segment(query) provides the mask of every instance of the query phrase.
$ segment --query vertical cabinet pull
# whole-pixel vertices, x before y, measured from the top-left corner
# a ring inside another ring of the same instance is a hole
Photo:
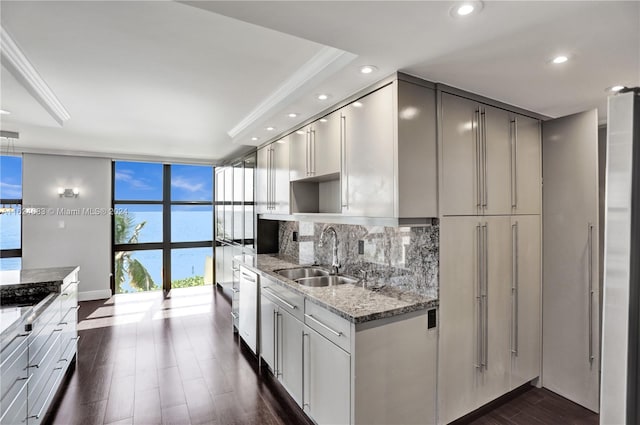
[[[306,377],[305,358],[305,338],[310,336],[302,330],[302,408],[304,412],[306,407],[310,407],[310,404],[305,401],[305,397],[306,393],[305,388],[306,382],[305,375]]]
[[[270,146],[266,148],[267,150],[267,202],[266,200],[267,205],[266,207],[268,211],[269,210],[271,209],[271,175],[272,171],[271,154],[271,148]]]
[[[588,322],[589,348],[588,359],[591,364],[594,360],[593,341],[593,294],[594,296],[593,284],[593,224],[589,222],[588,225]]]
[[[311,152],[310,150],[311,158],[311,174],[314,175],[316,174],[316,131],[312,129],[311,132]]]
[[[272,176],[271,174],[272,182],[272,187],[271,194],[272,192],[271,206],[271,210],[275,210],[276,208],[276,180],[277,166],[275,153],[275,149],[271,148],[272,160]]]
[[[477,198],[476,206],[478,210],[482,207],[481,192],[481,179],[480,175],[481,163],[480,135],[480,110],[479,108],[474,111],[475,125],[475,141],[476,163],[476,200]]]
[[[487,151],[486,128],[486,111],[482,110],[481,114],[481,118],[482,126],[481,124],[482,152],[482,162],[483,166],[482,171],[483,171],[482,176],[483,185],[482,186],[483,190],[482,201],[482,205],[485,209],[488,203],[487,198],[488,198],[487,179]]]
[[[278,358],[277,345],[278,335],[277,318],[277,314],[278,314],[276,310],[273,310],[273,324],[274,322],[273,331],[273,355],[274,363],[273,367],[275,376],[277,377],[278,375]]]
[[[349,203],[348,199],[349,195],[349,179],[347,165],[347,150],[346,143],[347,145],[346,134],[346,116],[341,115],[341,162],[342,164],[340,177],[341,189],[341,200],[342,208],[349,209]]]
[[[519,282],[518,259],[518,222],[512,224],[512,328],[513,326],[512,335],[512,348],[511,350],[513,355],[518,356],[518,343],[519,321]]]
[[[488,246],[488,224],[485,223],[482,230],[484,247],[483,252],[483,295],[482,293],[483,301],[484,316],[483,319],[484,330],[483,339],[483,360],[482,364],[484,369],[488,370],[488,332],[489,334],[488,325],[488,259],[489,255]]]
[[[476,328],[477,334],[476,361],[475,368],[482,371],[482,352],[483,330],[483,326],[482,287],[482,248],[481,225],[477,223],[476,228],[476,291],[477,317],[477,324]]]
[[[517,208],[517,164],[518,155],[517,152],[518,148],[517,133],[518,129],[517,124],[517,117],[515,117],[510,121],[511,155],[511,204],[512,208]]]
[[[305,175],[308,176],[310,175],[310,165],[309,167],[310,159],[310,130],[305,131]]]

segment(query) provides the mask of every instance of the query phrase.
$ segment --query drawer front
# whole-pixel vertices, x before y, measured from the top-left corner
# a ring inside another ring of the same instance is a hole
[[[346,320],[331,312],[324,308],[306,300],[305,301],[304,323],[349,353],[351,350],[351,324]]]
[[[302,322],[303,321],[304,313],[304,297],[278,284],[264,278],[261,282],[261,293],[266,295],[269,299]]]
[[[0,368],[0,399],[4,400],[7,396],[7,394],[12,392],[21,380],[25,380],[28,372],[28,339],[27,335],[19,335],[14,340],[2,353],[2,362]]]
[[[0,424],[15,425],[26,423],[27,419],[27,404],[28,394],[27,390],[28,380],[24,378],[19,381],[15,382],[10,392],[5,397],[0,400]]]
[[[33,394],[29,389],[29,399],[27,423],[30,425],[36,425],[40,424],[45,416],[53,398],[55,395],[61,381],[63,374],[63,367],[56,365],[55,367],[49,370],[40,392],[37,394]]]
[[[67,310],[78,305],[78,282],[70,282],[67,286],[63,288],[61,293],[59,297],[60,299],[60,305],[61,313],[64,315]]]
[[[42,392],[51,372],[56,366],[60,358],[60,348],[61,332],[53,332],[47,344],[46,349],[42,350],[38,357],[34,359],[30,359],[30,363],[29,370],[32,375],[29,384],[29,398],[36,397]]]

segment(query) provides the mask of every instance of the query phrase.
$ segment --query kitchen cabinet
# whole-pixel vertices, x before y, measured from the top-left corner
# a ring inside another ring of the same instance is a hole
[[[351,216],[400,218],[437,217],[437,188],[435,94],[433,89],[401,80],[397,80],[348,105],[341,109],[342,127],[341,214]]]
[[[20,331],[23,329],[18,329],[11,339],[7,338],[9,342],[3,346],[0,354],[0,423],[5,424],[18,424],[24,422],[27,416],[27,388],[30,375],[30,370],[28,367],[28,333]]]
[[[258,150],[257,165],[257,205],[258,213],[267,214],[289,214],[290,210],[289,206],[290,202],[289,187],[289,136],[286,137]]]
[[[543,209],[543,242],[544,246],[543,295],[544,320],[543,325],[543,386],[595,412],[599,411],[600,377],[600,318],[599,239],[598,118],[597,111],[593,110],[543,122],[543,172],[544,176]]]
[[[446,216],[475,215],[540,214],[541,180],[541,138],[538,120],[481,103],[443,91],[441,98],[441,214]]]
[[[446,217],[441,220],[440,251],[440,309],[441,321],[439,353],[439,423],[451,422],[502,395],[514,388],[539,376],[540,334],[540,216],[499,216],[473,217]]]
[[[349,354],[310,327],[305,324],[303,338],[303,390],[302,399],[303,409],[317,424],[346,424],[351,423],[351,359]]]
[[[293,181],[305,179],[310,180],[321,178],[340,172],[340,166],[341,152],[340,148],[341,138],[341,113],[336,111],[291,134],[290,139],[290,180]]]
[[[258,301],[259,283],[257,274],[240,265],[239,302],[239,315],[238,322],[240,335],[247,345],[254,353],[258,353],[258,324],[257,320],[258,308]]]

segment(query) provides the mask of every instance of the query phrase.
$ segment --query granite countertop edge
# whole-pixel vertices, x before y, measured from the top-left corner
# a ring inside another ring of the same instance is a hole
[[[271,254],[259,254],[255,256],[251,256],[251,260],[237,259],[237,262],[249,268],[255,272],[304,297],[314,304],[321,306],[354,324],[358,324],[397,316],[438,306],[438,299],[405,293],[395,289],[396,294],[411,296],[412,300],[404,300],[406,305],[392,307],[374,311],[366,311],[361,314],[344,311],[326,300],[315,296],[312,292],[314,288],[303,287],[297,283],[278,274],[274,270],[299,267],[304,267],[293,260],[283,256]],[[384,297],[391,299],[398,300],[383,293],[375,293],[376,297]],[[362,294],[374,294],[370,289],[361,289]],[[268,267],[263,263],[269,263]],[[344,284],[351,286],[353,284]]]

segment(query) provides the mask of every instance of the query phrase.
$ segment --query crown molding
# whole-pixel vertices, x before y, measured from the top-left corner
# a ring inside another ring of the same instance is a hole
[[[300,67],[297,71],[266,98],[244,118],[229,131],[228,135],[237,142],[240,136],[245,133],[261,120],[268,118],[276,111],[290,104],[300,97],[305,87],[309,87],[327,77],[345,66],[356,58],[355,54],[324,45],[314,56]]]
[[[63,105],[10,35],[5,28],[0,27],[0,44],[1,48],[0,57],[3,65],[25,88],[44,108],[54,119],[61,126],[70,119],[70,115]]]

